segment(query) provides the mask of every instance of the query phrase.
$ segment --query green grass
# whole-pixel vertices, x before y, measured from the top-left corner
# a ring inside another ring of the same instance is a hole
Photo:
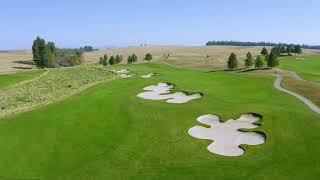
[[[297,60],[296,57],[291,57],[281,58],[279,68],[288,70],[296,72],[298,75],[307,80],[313,81],[319,83],[320,83],[320,56],[313,56],[309,57],[306,57],[305,60]]]
[[[285,93],[278,91],[273,87],[274,77],[267,75],[252,75],[223,72],[208,73],[192,70],[177,69],[162,65],[149,64],[128,66],[132,71],[138,73],[146,73],[157,72],[157,77],[149,79],[136,78],[128,79],[119,79],[93,87],[63,101],[46,106],[33,111],[0,120],[0,177],[11,179],[29,179],[33,178],[46,179],[94,180],[111,179],[262,179],[317,179],[320,175],[320,135],[318,131],[320,127],[320,116],[312,111],[297,99]],[[262,129],[267,135],[267,141],[264,145],[246,147],[246,152],[243,156],[235,157],[225,157],[209,153],[205,147],[211,142],[192,138],[187,133],[188,129],[199,124],[195,121],[198,116],[211,113],[220,115],[225,120],[236,118],[247,112],[255,112],[264,116]],[[159,82],[171,82],[177,84],[177,89],[193,92],[202,92],[206,95],[201,99],[192,101],[184,105],[170,104],[160,101],[148,101],[136,97],[143,87]]]
[[[108,68],[100,66],[90,65],[83,65],[74,67],[64,68],[50,69],[48,73],[38,78],[31,81],[24,82],[17,85],[5,88],[0,91],[0,117],[6,116],[19,111],[23,111],[28,110],[37,106],[49,103],[58,99],[72,95],[95,83],[109,80],[113,79],[114,75],[110,72]]]
[[[42,74],[43,72],[39,70],[40,71],[36,70],[37,71],[30,71],[19,73],[12,74],[0,75],[0,88],[2,88],[10,85],[13,84],[24,81],[25,80],[31,79],[38,76]]]

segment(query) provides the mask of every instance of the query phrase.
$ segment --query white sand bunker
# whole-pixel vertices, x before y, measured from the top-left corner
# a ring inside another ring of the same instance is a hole
[[[121,70],[110,70],[110,72],[112,72],[120,74],[124,74],[129,73],[129,70],[127,69],[123,69]]]
[[[155,76],[157,74],[153,73],[151,74],[143,75],[140,77],[145,78],[151,78]]]
[[[258,145],[262,144],[266,141],[266,137],[263,133],[253,132],[243,132],[239,129],[254,129],[260,126],[253,124],[261,119],[261,116],[256,114],[244,114],[237,120],[232,119],[227,121],[223,123],[219,121],[220,117],[216,115],[207,115],[201,116],[196,120],[206,125],[212,126],[208,128],[200,126],[196,126],[189,129],[188,133],[193,137],[200,139],[213,140],[214,142],[210,144],[207,148],[210,152],[220,155],[227,156],[239,156],[244,154],[244,150],[239,146],[243,144],[250,145]]]
[[[179,92],[171,94],[167,94],[171,92],[174,86],[173,84],[167,83],[158,83],[158,85],[154,85],[148,86],[143,89],[147,91],[148,92],[144,92],[137,95],[138,97],[149,100],[168,100],[165,102],[179,104],[185,103],[189,101],[194,99],[198,99],[202,97],[203,96],[201,93],[197,93],[190,95],[184,92]]]
[[[126,78],[130,78],[136,75],[137,74],[121,74],[120,77],[121,78],[125,79]]]

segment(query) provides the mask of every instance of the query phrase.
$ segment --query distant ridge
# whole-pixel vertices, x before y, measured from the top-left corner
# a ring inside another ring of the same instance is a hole
[[[283,43],[265,42],[263,41],[259,42],[241,41],[217,41],[213,40],[215,41],[208,41],[206,44],[206,46],[220,45],[231,46],[284,46],[291,45],[287,43]],[[301,47],[307,49],[315,49],[320,50],[320,45],[316,45],[300,44]]]

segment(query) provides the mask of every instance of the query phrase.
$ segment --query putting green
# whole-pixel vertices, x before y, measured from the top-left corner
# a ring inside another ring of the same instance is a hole
[[[46,179],[98,180],[105,179],[282,179],[317,179],[320,175],[320,135],[318,131],[320,127],[320,116],[312,111],[295,97],[279,91],[273,87],[275,77],[267,75],[241,74],[222,72],[206,73],[202,71],[178,69],[168,66],[152,64],[125,66],[133,73],[145,74],[154,72],[159,73],[155,77],[148,79],[137,77],[126,79],[119,79],[96,86],[67,99],[32,111],[0,120],[0,177],[10,179],[29,179],[33,178]],[[237,157],[225,157],[210,153],[206,148],[212,141],[201,140],[188,136],[188,129],[198,124],[196,118],[204,114],[218,114],[225,120],[238,117],[246,112],[254,112],[263,115],[263,125],[258,129],[267,135],[267,140],[265,144],[257,146],[245,146],[245,154]],[[185,104],[170,104],[165,102],[144,100],[135,96],[145,87],[159,82],[170,82],[176,84],[176,91],[183,90],[190,92],[201,92],[205,94],[203,98],[191,101]]]
[[[296,73],[304,79],[320,83],[320,56],[315,56],[307,57],[303,60],[299,60],[295,58],[297,57],[291,56],[293,57],[289,57],[281,58],[279,68],[296,72]]]

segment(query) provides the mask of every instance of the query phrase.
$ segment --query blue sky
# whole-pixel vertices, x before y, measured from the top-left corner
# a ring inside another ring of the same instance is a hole
[[[0,33],[0,49],[30,49],[34,38],[38,35],[48,40],[53,41],[60,47],[79,47],[85,45],[92,45],[96,47],[137,45],[142,43],[157,44],[202,45],[209,40],[232,40],[286,42],[316,44],[320,44],[320,1],[316,0],[271,0],[265,1],[247,0],[140,0],[51,0],[0,0],[0,16],[1,20]]]

